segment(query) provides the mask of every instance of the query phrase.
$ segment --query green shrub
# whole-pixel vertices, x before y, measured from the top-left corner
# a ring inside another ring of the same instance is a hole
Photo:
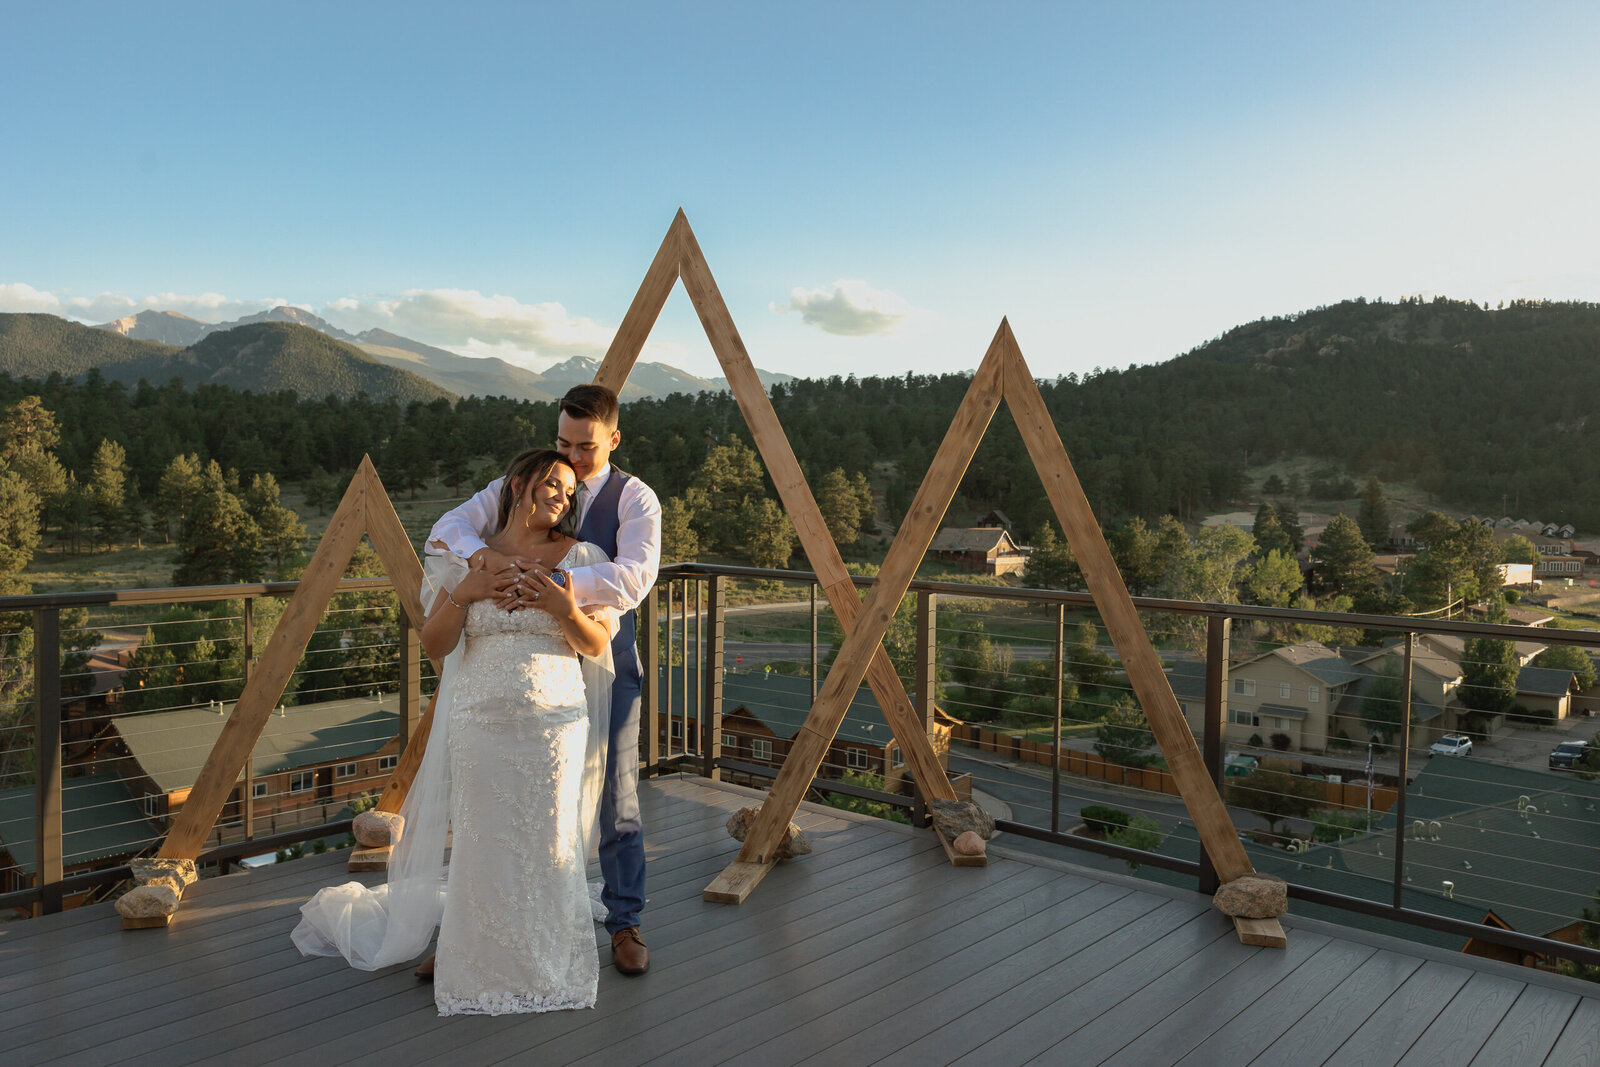
[[[1111,833],[1116,829],[1129,827],[1132,818],[1130,814],[1122,810],[1100,805],[1092,805],[1083,808],[1080,813],[1086,827],[1090,832],[1104,836]]]

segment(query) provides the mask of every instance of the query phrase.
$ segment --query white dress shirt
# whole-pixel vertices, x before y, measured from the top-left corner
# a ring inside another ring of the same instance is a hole
[[[655,493],[637,477],[630,477],[623,487],[618,501],[619,523],[616,558],[612,561],[568,570],[570,587],[580,607],[607,606],[629,611],[642,601],[654,584],[659,567],[661,540],[661,508]],[[425,552],[443,555],[447,550],[465,559],[486,546],[483,538],[494,533],[502,479],[498,479],[440,518],[429,533]],[[609,464],[584,482],[585,492],[580,495],[579,525],[585,516],[583,509],[604,488],[614,468]]]

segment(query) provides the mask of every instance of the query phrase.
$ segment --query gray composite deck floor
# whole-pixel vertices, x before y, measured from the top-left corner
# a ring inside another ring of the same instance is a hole
[[[8,1067],[49,1062],[480,1064],[715,1064],[748,1057],[761,1064],[1293,1064],[1592,1064],[1600,1062],[1600,1002],[1586,984],[1291,917],[1287,951],[1242,947],[1229,924],[1198,895],[996,849],[987,868],[951,868],[930,834],[808,804],[797,818],[815,842],[813,855],[779,866],[741,907],[706,904],[699,892],[737,850],[722,826],[728,813],[758,794],[691,778],[666,778],[642,786],[651,861],[645,931],[654,957],[649,975],[630,979],[604,969],[595,1010],[517,1017],[440,1019],[408,966],[366,974],[329,959],[301,959],[288,940],[300,903],[317,887],[346,879],[339,853],[199,883],[168,930],[123,932],[107,904],[0,928],[0,1062]]]

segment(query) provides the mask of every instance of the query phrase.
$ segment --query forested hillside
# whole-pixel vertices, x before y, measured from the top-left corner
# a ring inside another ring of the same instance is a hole
[[[141,381],[165,383],[176,377],[188,385],[212,384],[261,393],[291,389],[310,399],[331,395],[349,399],[363,392],[377,397],[393,397],[402,403],[448,397],[453,394],[411,372],[381,363],[355,346],[305,326],[286,322],[260,322],[212,333],[184,349],[131,339],[112,331],[82,326],[51,315],[0,315],[0,371],[19,378],[78,377],[96,369],[102,379],[132,386]]]
[[[129,361],[146,360],[176,353],[178,348],[150,341],[135,340],[110,331],[91,328],[48,314],[0,313],[0,371],[19,378],[44,378],[54,372],[67,377],[81,375],[93,367],[106,368]]]
[[[1167,363],[1040,383],[1073,461],[1102,523],[1168,514],[1190,519],[1217,507],[1255,504],[1261,487],[1246,483],[1247,469],[1288,457],[1312,457],[1353,477],[1415,484],[1457,509],[1500,512],[1505,498],[1523,513],[1600,529],[1600,326],[1600,307],[1584,304],[1523,304],[1491,311],[1465,302],[1350,303],[1241,327]],[[189,452],[251,474],[303,481],[319,470],[341,476],[370,452],[392,488],[436,474],[465,483],[528,443],[552,439],[555,404],[478,398],[421,402],[353,396],[311,398],[304,379],[327,383],[328,364],[309,358],[281,365],[300,396],[256,388],[252,396],[217,386],[125,385],[94,377],[79,384],[0,377],[0,404],[38,393],[62,425],[61,460],[69,470],[85,470],[102,436],[123,444],[134,475],[151,486],[174,455]],[[866,475],[897,517],[905,509],[968,385],[966,375],[799,380],[773,387],[772,402],[815,486],[829,471]],[[714,440],[750,439],[736,404],[727,393],[631,402],[625,406],[619,464],[649,480],[665,499],[686,493]],[[1001,508],[1031,537],[1049,511],[1012,421],[1002,407],[964,481],[962,503],[974,509]],[[273,331],[316,334],[299,327],[263,323],[254,345],[229,350],[258,352],[268,367]],[[1048,353],[1029,353],[1036,367],[1048,365]],[[243,331],[210,337],[188,353]],[[110,343],[116,335],[85,330]]]

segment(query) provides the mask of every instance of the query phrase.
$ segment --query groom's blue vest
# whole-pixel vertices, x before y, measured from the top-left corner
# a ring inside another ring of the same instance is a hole
[[[617,552],[617,537],[620,525],[618,506],[623,486],[632,476],[613,466],[612,473],[605,485],[591,501],[577,534],[579,539],[598,545],[614,560]],[[630,610],[622,615],[612,643],[612,652],[618,683],[629,683],[636,691],[641,675],[635,640],[635,613]]]

